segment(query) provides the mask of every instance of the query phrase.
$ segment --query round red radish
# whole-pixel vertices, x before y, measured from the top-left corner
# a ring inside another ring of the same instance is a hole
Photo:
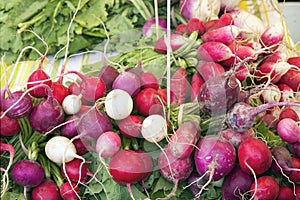
[[[279,116],[279,120],[281,120],[285,118],[290,118],[294,120],[295,121],[299,121],[300,119],[298,115],[294,109],[290,107],[289,107],[282,109]]]
[[[121,144],[121,140],[120,136],[117,133],[110,131],[106,132],[105,132],[101,135],[99,137],[96,142],[96,151],[99,155],[99,157],[107,158],[111,157],[117,153],[120,149]]]
[[[269,176],[265,175],[267,176],[262,176],[257,179],[257,187],[255,190],[256,184],[254,183],[252,184],[250,190],[252,196],[253,194],[254,199],[259,200],[273,200],[277,198],[279,194],[279,187],[278,183],[275,178],[271,177],[273,176]]]
[[[47,79],[51,79],[50,78],[42,69],[39,69],[35,71],[29,76],[27,83],[27,89],[29,89],[36,86],[37,85],[44,84],[49,86],[50,88],[52,84],[52,81]],[[29,92],[32,96],[37,98],[46,97],[47,95],[47,90],[44,88],[40,87],[34,89]],[[33,83],[36,82],[38,83]]]
[[[292,157],[292,166],[290,166],[294,169],[299,170],[297,171],[291,171],[289,175],[289,179],[294,182],[300,182],[300,158]]]
[[[93,102],[100,98],[104,96],[106,90],[106,86],[104,81],[101,78],[93,76],[88,76],[84,78],[80,84],[80,87],[81,93],[86,100],[92,102]]]
[[[66,87],[62,84],[57,82],[53,82],[51,86],[52,91],[54,98],[56,98],[58,102],[62,105],[62,103],[65,98],[65,97],[69,95],[69,91],[67,87]]]
[[[197,17],[193,18],[192,18],[188,20],[187,26],[186,28],[188,35],[192,34],[192,32],[196,31],[200,37],[205,31],[205,29],[204,22],[199,18],[195,18]]]
[[[286,186],[280,186],[279,191],[279,195],[278,195],[276,200],[295,200],[294,192],[293,191],[290,187]]]
[[[144,115],[142,116],[147,116],[151,114],[155,114],[163,112],[162,111],[162,107],[161,103],[158,98],[159,95],[158,94],[157,90],[156,90],[152,88],[146,88],[142,90],[141,90],[136,97],[135,104],[134,102],[135,107],[139,114]]]
[[[179,24],[176,28],[176,32],[175,30],[176,34],[183,35],[186,33],[187,33],[187,24]]]
[[[77,96],[81,94],[80,89],[80,83],[79,83],[74,82],[70,84],[68,88],[69,94],[77,95]],[[93,103],[91,102],[87,100],[86,100],[84,96],[82,96],[81,99],[82,104],[85,105],[89,105]]]
[[[78,186],[76,184],[78,183],[71,182],[71,185],[70,182],[66,182],[60,186],[59,191],[60,189],[60,194],[63,200],[76,200],[80,198],[78,198],[80,195],[80,190]]]
[[[153,75],[155,74],[148,72],[144,72],[146,73],[142,73],[139,78],[140,78],[141,87],[144,88],[152,88],[156,90],[160,87],[159,86],[158,79]]]
[[[130,138],[134,137],[138,137],[140,135],[141,131],[142,121],[141,117],[140,117],[136,115],[131,115],[126,118],[120,121],[118,125],[121,134],[122,134],[126,137]]]
[[[60,199],[60,195],[59,190],[55,182],[50,179],[47,179],[44,181],[32,190],[31,197],[32,200],[58,200]]]
[[[272,155],[270,150],[266,144],[260,140],[254,137],[246,140],[241,143],[238,149],[238,159],[241,169],[249,174],[253,174],[252,173],[250,169],[251,168],[257,176],[265,172],[271,167],[272,161]]]
[[[79,138],[81,139],[77,139],[73,140],[73,143],[76,149],[76,151],[77,155],[81,156],[87,153],[88,152],[87,145],[89,145],[89,141],[83,138]]]
[[[102,67],[99,73],[99,77],[102,78],[105,83],[106,87],[106,91],[109,92],[112,88],[113,83],[116,78],[119,74],[119,72],[114,67],[110,66],[106,66]]]
[[[71,181],[76,182],[81,181],[79,182],[84,182],[85,179],[87,175],[88,169],[86,164],[83,160],[76,158],[74,158],[74,159],[70,161],[65,163],[65,167],[63,168],[62,166],[61,170],[62,176],[68,181],[67,176]]]
[[[15,119],[13,119],[5,115],[4,117],[0,119],[0,125],[1,123],[0,130],[0,135],[6,137],[6,136],[9,137],[18,134],[20,131],[20,126],[17,120]],[[4,114],[2,113],[4,112],[0,111],[0,115]]]

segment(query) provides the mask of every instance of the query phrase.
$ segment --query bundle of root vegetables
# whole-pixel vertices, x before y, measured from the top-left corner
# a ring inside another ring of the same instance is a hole
[[[80,71],[67,69],[67,59],[65,59],[59,76],[50,77],[43,68],[48,56],[47,52],[41,53],[36,50],[42,57],[38,61],[38,67],[28,76],[22,90],[13,90],[12,80],[14,75],[5,69],[1,79],[5,84],[1,89],[1,138],[0,143],[1,163],[1,199],[54,199],[216,199],[231,200],[238,199],[291,200],[300,198],[300,57],[287,41],[288,36],[285,32],[282,23],[265,26],[260,18],[240,9],[237,1],[187,1],[180,1],[180,12],[185,22],[177,23],[173,30],[167,31],[167,23],[162,19],[155,18],[144,25],[143,38],[153,37],[153,42],[145,50],[141,49],[112,57],[105,57],[93,73],[85,73]],[[153,64],[163,62],[162,73],[158,73]],[[72,75],[75,79],[64,81],[68,75]],[[161,36],[154,34],[160,29]],[[31,33],[41,39],[35,32]]]

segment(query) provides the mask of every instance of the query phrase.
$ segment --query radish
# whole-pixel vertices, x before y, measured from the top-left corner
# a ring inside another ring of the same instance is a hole
[[[291,69],[292,65],[284,61],[280,61],[282,62],[264,62],[261,64],[259,66],[256,72],[255,73],[256,76],[258,76],[258,80],[264,82],[270,79],[272,83],[277,83],[282,77],[285,74]]]
[[[83,137],[91,141],[95,140],[103,133],[107,131],[111,131],[112,129],[112,124],[109,118],[105,112],[101,111],[96,108],[91,108],[91,109],[85,112],[80,118],[77,124],[78,132],[80,136],[78,137],[82,138]]]
[[[81,156],[84,155],[88,152],[87,146],[90,146],[89,141],[83,138],[79,139],[77,139],[73,140],[73,143],[76,149],[77,155]]]
[[[282,41],[284,36],[284,31],[282,27],[281,23],[276,23],[278,24],[274,24],[266,28],[266,29],[262,34],[260,37],[261,42],[263,46],[267,47],[271,47],[272,50],[276,49]]]
[[[266,175],[258,178],[256,182],[251,185],[251,190],[250,190],[252,197],[252,198],[257,199],[272,200],[276,199],[279,194],[279,185],[275,178],[274,178],[271,176]]]
[[[279,83],[284,83],[291,87],[295,92],[299,91],[300,85],[300,70],[298,69],[292,69],[292,68],[290,69],[283,75],[279,81]]]
[[[73,115],[72,116],[68,116],[65,120],[65,122],[69,122],[67,123],[61,127],[60,131],[60,135],[63,136],[64,136],[70,139],[78,135],[78,132],[77,125],[76,121],[80,119],[77,116]]]
[[[69,91],[67,87],[65,87],[62,83],[62,79],[60,83],[59,80],[56,82],[52,82],[51,87],[54,98],[58,100],[57,101],[61,104],[62,104],[64,99],[65,99],[65,97],[69,95]]]
[[[131,138],[137,137],[141,134],[142,120],[140,116],[135,115],[131,115],[126,118],[120,121],[118,125],[120,132],[120,133],[126,137]]]
[[[141,133],[144,139],[150,142],[155,143],[159,142],[164,139],[167,135],[167,124],[166,120],[163,116],[156,114],[152,114],[154,115],[150,115],[143,120],[142,126]]]
[[[46,155],[49,159],[50,160],[55,163],[60,164],[71,161],[75,158],[79,158],[81,157],[76,154],[76,149],[73,143],[67,138],[63,136],[55,136],[48,140],[45,146],[45,151]]]
[[[61,171],[62,175],[67,181],[68,177],[72,182],[79,182],[84,183],[85,178],[87,177],[88,170],[87,166],[85,162],[77,158],[74,158],[74,159],[70,161],[65,163],[65,167],[63,168],[62,166]]]
[[[281,146],[277,146],[273,148],[272,147],[271,153],[272,151],[273,158],[275,162],[273,165],[273,170],[279,174],[280,174],[281,169],[285,172],[289,172],[289,170],[292,166],[292,157],[290,153],[285,147]]]
[[[292,102],[273,102],[265,104],[255,107],[253,107],[248,104],[244,102],[239,102],[234,104],[232,108],[227,112],[227,115],[226,122],[229,127],[235,131],[240,132],[244,132],[250,129],[254,124],[257,115],[270,108],[277,106],[300,106],[300,104]]]
[[[245,172],[237,165],[225,178],[225,179],[222,185],[222,200],[237,200],[242,198],[242,195],[246,193],[250,188],[254,180],[253,176],[252,176]]]
[[[77,96],[78,95],[71,94],[66,96],[62,102],[62,107],[64,111],[67,115],[72,115],[77,114],[80,110],[82,104],[81,99],[82,95],[81,94]]]
[[[124,71],[118,75],[114,81],[112,87],[112,89],[120,89],[126,91],[130,96],[134,97],[139,93],[141,85],[139,77],[135,74],[129,71]]]
[[[72,182],[65,182],[65,183],[61,185],[59,189],[60,193],[60,197],[61,196],[63,200],[75,200],[79,199],[80,194],[80,190],[76,183]]]
[[[74,82],[70,84],[68,88],[69,94],[71,94],[79,96],[81,95],[81,99],[82,105],[91,105],[94,103],[92,102],[91,102],[84,98],[86,97],[82,96],[80,86],[80,81],[79,83],[75,82]]]
[[[291,148],[293,152],[296,157],[300,158],[300,142],[296,142],[296,143],[289,144],[291,145]]]
[[[59,190],[55,182],[50,179],[46,179],[40,184],[32,190],[31,195],[31,199],[34,200],[46,200],[44,199],[51,200],[58,200],[60,199],[60,195]]]
[[[50,89],[47,85],[39,85],[44,87],[47,89],[48,95],[47,99],[45,99],[39,102],[33,109],[29,117],[29,121],[32,128],[42,134],[49,133],[53,133],[53,129],[64,121],[64,113],[62,108],[58,101],[54,98],[52,93]]]
[[[276,200],[295,200],[295,198],[293,190],[290,187],[283,185],[281,187],[280,185],[279,192],[279,193]]]
[[[38,162],[30,160],[20,160],[13,166],[12,171],[12,177],[15,182],[19,185],[24,187],[26,191],[26,188],[30,188],[38,186],[44,179],[45,174],[43,168]]]
[[[263,88],[261,95],[261,98],[262,102],[267,103],[275,102],[279,102],[281,98],[281,92],[277,85],[270,84]]]
[[[23,91],[17,91],[12,93],[8,90],[7,89],[8,97],[6,98],[1,102],[3,112],[9,109],[10,109],[6,114],[7,116],[11,118],[18,119],[29,115],[31,112],[33,108],[33,103],[32,98],[26,93],[21,92]],[[15,105],[13,105],[17,102],[19,102]]]
[[[52,84],[52,82],[49,76],[42,70],[42,66],[40,62],[39,68],[30,75],[27,82],[27,89],[29,89],[41,84],[48,85],[50,88]],[[47,95],[47,91],[45,88],[37,87],[35,89],[30,91],[30,95],[37,98],[46,97]]]
[[[188,41],[188,38],[185,37],[179,34],[171,34],[170,39],[171,47],[172,51],[174,51],[178,49]],[[156,41],[154,45],[154,49],[157,53],[166,54],[167,52],[167,48],[166,44],[165,39],[163,36]]]
[[[9,117],[5,115],[5,116],[2,117],[4,118],[0,118],[0,125],[1,123],[0,130],[0,136],[8,137],[13,136],[19,133],[20,131],[20,126],[17,120]],[[2,113],[4,112],[0,111],[0,115],[2,115]]]
[[[120,120],[124,119],[130,115],[133,109],[133,101],[129,93],[121,89],[114,89],[108,93],[105,100],[105,108],[107,115],[111,118],[116,120]]]
[[[207,31],[219,28],[230,25],[233,25],[233,18],[231,14],[229,13],[225,13],[221,15],[219,19],[215,19],[207,21],[206,24],[210,24],[208,23],[210,22],[213,24],[206,28]]]
[[[103,67],[102,67],[99,73],[99,77],[102,78],[105,83],[106,87],[106,92],[109,92],[112,88],[113,83],[115,79],[116,79],[119,74],[119,72],[114,67],[110,66],[105,66]]]
[[[135,109],[136,109],[139,114],[146,117],[152,114],[157,114],[162,113],[162,106],[163,106],[159,99],[160,97],[158,92],[160,91],[152,88],[146,88],[142,90],[141,90],[136,97],[134,104]]]
[[[175,30],[176,34],[183,35],[186,33],[187,33],[187,24],[180,24],[176,26],[176,32]]]
[[[146,73],[142,73],[139,77],[141,85],[141,86],[143,89],[146,88],[152,88],[156,90],[160,87],[159,86],[158,79],[154,76],[155,75],[149,72],[144,72]]]
[[[192,193],[195,197],[196,200],[200,200],[201,199],[199,195],[198,195],[201,188],[205,183],[205,180],[203,179],[201,179],[201,177],[198,173],[192,172],[192,173],[188,179],[188,186],[190,189]]]
[[[198,49],[198,58],[203,60],[210,61],[219,62],[228,59],[232,56],[233,56],[232,52],[229,47],[224,44],[220,42],[216,42],[212,41],[213,42],[206,42],[201,45]]]
[[[110,131],[106,132],[105,132],[101,135],[99,137],[96,142],[96,152],[98,153],[99,157],[108,158],[112,157],[114,155],[120,150],[121,144],[121,139],[119,135],[115,132]]]
[[[203,108],[204,112],[208,113],[212,114],[211,115],[220,113],[224,114],[228,108],[229,109],[238,99],[238,98],[240,91],[240,86],[239,81],[234,77],[236,76],[230,76],[226,73],[223,74],[212,78],[205,82],[200,89],[198,97],[199,104],[201,108]]]
[[[171,104],[175,106],[175,107],[180,105],[184,103],[185,102],[188,84],[187,75],[186,69],[182,67],[179,67],[172,76],[170,80],[170,89],[173,94],[173,98],[171,100]]]
[[[215,181],[219,180],[229,173],[233,169],[236,159],[236,154],[234,146],[229,142],[217,136],[207,135],[198,142],[194,157],[196,168],[199,174],[205,174],[205,178],[209,179],[209,183],[211,180]]]
[[[300,69],[300,56],[296,56],[294,57],[289,57],[287,60],[288,63],[297,67]]]
[[[225,26],[211,30],[208,31],[203,34],[201,38],[202,38],[203,42],[220,42],[226,44],[227,44],[235,40],[236,38],[240,33],[240,29],[237,27],[233,25],[227,25],[229,26]]]
[[[156,26],[156,18],[151,19],[147,20],[145,24],[143,25],[142,29],[142,33],[144,37],[148,38],[152,36],[153,34],[153,30]],[[166,33],[167,28],[167,24],[166,24],[165,20],[164,20],[160,18],[158,18],[158,25],[161,30],[162,28],[162,31]]]
[[[218,134],[223,138],[229,141],[234,147],[238,148],[241,142],[242,142],[250,138],[254,137],[254,133],[253,129],[249,129],[248,131],[241,133],[235,131],[231,129],[227,129],[220,131]]]
[[[192,34],[192,32],[196,31],[200,37],[205,31],[205,29],[204,22],[199,18],[194,17],[194,18],[189,19],[187,23],[187,28],[186,26],[187,33],[188,35]]]
[[[205,82],[199,73],[194,73],[192,76],[190,90],[190,97],[192,102],[198,99],[197,98],[197,97],[201,87],[204,83]]]
[[[290,118],[297,122],[298,121],[300,120],[299,116],[298,115],[294,109],[290,107],[289,107],[282,109],[279,116],[279,120],[281,120],[285,118]]]
[[[292,167],[294,170],[290,172],[289,176],[288,174],[290,180],[294,182],[300,182],[300,159],[295,157],[292,157]]]
[[[278,122],[277,128],[277,132],[281,139],[286,142],[291,143],[300,142],[300,128],[297,123],[297,122],[290,118],[284,118]]]
[[[225,72],[225,70],[222,65],[219,64],[215,62],[206,61],[200,60],[197,65],[196,68],[199,73],[204,80],[205,81],[206,81],[213,77],[218,76]]]
[[[281,92],[281,97],[280,101],[293,101],[295,98],[294,92],[291,87],[290,87],[286,84],[277,84],[277,85]]]
[[[252,173],[254,176],[254,172],[257,175],[263,174],[265,172],[271,167],[272,161],[272,155],[270,150],[266,144],[260,140],[254,137],[248,139],[244,141],[239,145],[238,152],[238,159],[241,169],[247,173],[250,174]]]
[[[169,150],[170,154],[176,158],[180,158],[181,159],[186,158],[190,156],[200,136],[200,129],[199,125],[195,122],[190,121],[182,124],[179,127],[176,131],[171,137],[168,143],[167,147]]]

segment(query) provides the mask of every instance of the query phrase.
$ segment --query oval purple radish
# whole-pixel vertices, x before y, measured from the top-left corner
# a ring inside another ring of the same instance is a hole
[[[127,71],[125,71],[123,72],[117,76],[113,83],[112,88],[113,89],[121,89],[127,92],[133,97],[137,95],[139,93],[141,85],[139,77],[135,74],[134,73]]]
[[[77,125],[76,121],[73,121],[74,120],[79,120],[79,118],[77,116],[73,115],[72,116],[68,116],[65,120],[65,122],[71,121],[72,122],[70,122],[66,124],[61,127],[60,135],[64,136],[70,139],[78,135],[78,132]]]
[[[15,182],[19,185],[30,188],[38,186],[44,179],[44,170],[43,168],[38,162],[29,160],[21,160],[17,162],[12,169],[12,177]]]
[[[31,97],[27,94],[21,99],[20,100],[21,97],[24,93],[21,91],[17,91],[12,93],[9,92],[9,93],[8,97],[3,100],[2,105],[2,110],[5,111],[11,107],[15,102],[19,101],[16,105],[12,107],[10,111],[6,112],[8,117],[16,119],[21,118],[30,114],[33,108],[33,102]]]
[[[114,67],[110,66],[105,66],[103,67],[102,67],[99,73],[99,77],[102,78],[105,83],[106,87],[106,90],[107,92],[111,90],[112,88],[113,83],[116,78],[119,74],[119,73]]]
[[[207,171],[214,172],[212,176],[212,180],[216,181],[222,178],[230,172],[233,168],[235,164],[236,158],[236,154],[234,146],[229,142],[217,136],[212,135],[208,135],[203,138],[198,142],[194,157],[195,161],[196,168],[199,174],[203,174],[207,172]],[[208,178],[210,174],[209,172],[205,177]]]

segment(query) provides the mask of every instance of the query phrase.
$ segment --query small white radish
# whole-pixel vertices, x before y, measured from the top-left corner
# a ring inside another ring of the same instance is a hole
[[[158,114],[154,114],[145,118],[142,124],[142,127],[141,132],[143,137],[148,141],[153,143],[158,142],[159,142],[167,136],[167,126],[166,119],[162,116]]]
[[[82,99],[82,95],[76,95],[73,94],[66,96],[62,103],[62,105],[63,109],[66,114],[71,115],[77,114],[80,110],[82,104],[81,97]]]
[[[275,102],[279,102],[281,98],[281,92],[277,85],[268,85],[267,87],[263,89],[261,96],[263,101],[266,103]]]
[[[114,89],[107,94],[105,101],[105,107],[107,115],[113,119],[117,120],[121,120],[124,119],[130,115],[133,109],[133,101],[130,95],[125,91],[121,89]]]
[[[76,149],[74,145],[71,141],[71,140],[66,137],[62,136],[54,136],[46,143],[45,150],[46,156],[52,161],[58,164],[63,164],[61,163],[72,161],[74,158],[79,157],[76,153]]]

